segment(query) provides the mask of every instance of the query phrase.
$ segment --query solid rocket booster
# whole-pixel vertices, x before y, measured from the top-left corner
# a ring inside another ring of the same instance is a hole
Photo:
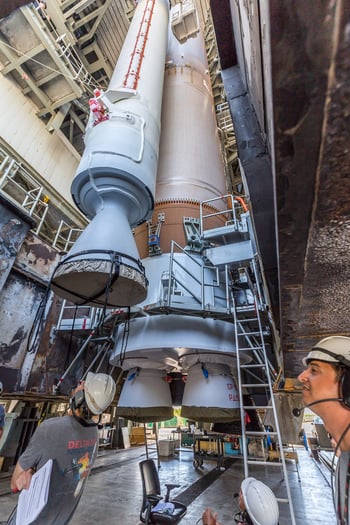
[[[129,306],[142,302],[147,294],[147,281],[132,232],[132,228],[150,219],[153,210],[159,147],[161,108],[169,10],[167,0],[142,0],[138,4],[108,89],[98,100],[105,109],[106,118],[98,123],[90,116],[86,132],[84,152],[71,188],[73,198],[78,207],[91,221],[69,253],[58,265],[52,279],[52,288],[59,295],[78,304],[117,306]]]

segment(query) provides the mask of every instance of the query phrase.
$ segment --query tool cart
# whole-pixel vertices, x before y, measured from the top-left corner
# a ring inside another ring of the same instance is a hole
[[[193,465],[195,468],[199,468],[203,466],[203,461],[217,461],[217,468],[223,467],[224,457],[224,449],[223,434],[208,433],[206,434],[195,434],[194,439],[193,452],[194,450]]]

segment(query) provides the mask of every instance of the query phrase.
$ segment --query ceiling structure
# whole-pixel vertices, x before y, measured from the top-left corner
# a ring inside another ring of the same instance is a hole
[[[301,358],[310,346],[323,336],[334,334],[350,335],[347,312],[349,302],[350,164],[350,68],[349,37],[350,7],[345,0],[306,4],[292,0],[249,1],[210,0],[219,56],[212,64],[221,64],[223,84],[215,86],[219,98],[224,87],[234,123],[241,168],[247,183],[260,250],[277,325],[280,330],[286,377],[295,377],[301,369]],[[38,12],[33,5],[28,5],[0,20],[0,61],[2,73],[14,80],[38,108],[38,115],[50,131],[60,129],[81,154],[83,147],[83,136],[88,115],[88,101],[95,87],[107,87],[135,8],[135,1],[129,0],[49,0],[47,10]],[[202,20],[207,17],[208,1],[200,0],[199,13]]]

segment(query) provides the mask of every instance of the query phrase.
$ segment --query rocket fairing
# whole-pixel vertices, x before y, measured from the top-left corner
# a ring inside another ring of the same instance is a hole
[[[147,293],[147,279],[131,229],[151,218],[154,205],[156,177],[159,149],[161,107],[169,11],[168,2],[164,0],[141,0],[138,4],[108,89],[98,97],[98,102],[104,109],[106,117],[97,121],[90,117],[86,131],[84,152],[71,187],[73,199],[78,207],[91,221],[69,253],[56,268],[52,280],[52,288],[59,295],[75,303],[96,306],[131,306],[144,300]]]

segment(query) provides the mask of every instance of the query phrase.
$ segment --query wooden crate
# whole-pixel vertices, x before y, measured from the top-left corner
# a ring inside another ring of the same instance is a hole
[[[285,459],[293,460],[297,462],[298,462],[298,456],[296,452],[288,451],[284,451],[284,455]],[[280,453],[279,451],[269,450],[268,452],[268,456],[271,461],[275,460],[279,461],[280,459]]]
[[[145,444],[145,435],[144,428],[142,427],[132,427],[131,429],[130,440],[130,444],[133,445],[141,445]]]

